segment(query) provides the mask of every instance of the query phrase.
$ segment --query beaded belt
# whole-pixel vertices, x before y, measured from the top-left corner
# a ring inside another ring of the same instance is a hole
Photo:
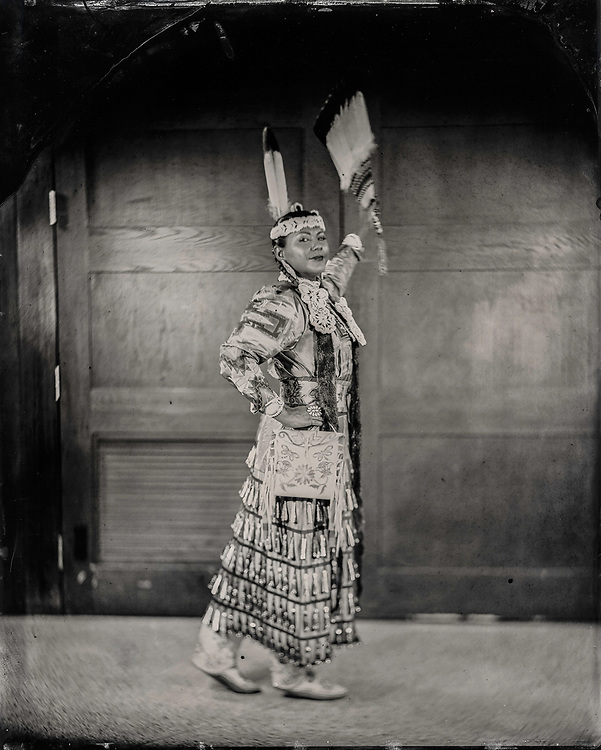
[[[280,394],[282,399],[288,407],[305,406],[309,404],[317,402],[317,380],[314,378],[298,377],[300,378],[290,378],[281,381],[280,388]],[[339,414],[346,414],[348,410],[348,395],[351,384],[350,378],[341,378],[336,380],[337,409]]]

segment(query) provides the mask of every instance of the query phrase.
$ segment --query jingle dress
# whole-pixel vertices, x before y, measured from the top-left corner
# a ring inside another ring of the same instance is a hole
[[[298,288],[281,275],[276,285],[264,287],[254,295],[235,330],[220,349],[220,373],[250,401],[252,412],[261,412],[276,396],[259,367],[267,361],[269,373],[280,381],[280,396],[288,407],[318,404],[338,421],[333,428],[343,434],[341,459],[346,469],[341,504],[334,529],[328,500],[275,497],[267,517],[261,501],[274,435],[283,426],[275,419],[263,413],[254,445],[246,461],[250,472],[239,493],[242,503],[232,525],[233,536],[222,552],[220,569],[209,585],[213,597],[200,626],[216,640],[232,634],[250,636],[275,652],[281,661],[304,666],[330,660],[333,646],[358,642],[354,618],[358,609],[361,539],[361,515],[358,497],[358,457],[359,437],[355,349],[365,342],[344,299],[340,296],[361,253],[346,246],[330,261],[320,281],[299,280]],[[326,404],[328,388],[336,403]],[[220,660],[213,654],[213,669]]]

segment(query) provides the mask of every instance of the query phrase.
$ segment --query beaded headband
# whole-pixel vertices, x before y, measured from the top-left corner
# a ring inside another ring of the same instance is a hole
[[[302,230],[316,228],[325,231],[325,224],[322,218],[317,211],[311,211],[310,215],[295,217],[290,217],[282,220],[278,220],[270,232],[270,238],[273,242],[277,239]],[[301,205],[300,209],[296,210],[303,210]]]

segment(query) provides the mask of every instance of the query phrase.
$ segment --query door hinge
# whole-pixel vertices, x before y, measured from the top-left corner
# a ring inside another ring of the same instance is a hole
[[[54,373],[55,387],[55,401],[59,401],[61,393],[60,372],[60,365],[56,365]]]
[[[48,195],[49,201],[49,222],[50,226],[56,225],[57,221],[57,198],[55,190],[50,190]]]
[[[64,568],[63,557],[63,538],[62,534],[58,534],[58,570],[62,572]]]

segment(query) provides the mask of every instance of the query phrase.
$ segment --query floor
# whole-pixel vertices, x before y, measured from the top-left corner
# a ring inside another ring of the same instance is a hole
[[[199,621],[186,618],[171,618],[26,616],[0,619],[3,682],[0,688],[0,722],[5,750],[34,739],[76,744],[109,743],[147,747],[334,746],[375,747],[477,745],[493,748],[520,745],[598,746],[601,741],[596,627],[590,624],[480,622],[360,621],[363,645],[344,650],[324,670],[329,678],[350,687],[349,697],[332,703],[287,698],[269,686],[263,649],[245,638],[240,669],[263,683],[263,692],[255,695],[236,695],[198,671],[190,662]]]

